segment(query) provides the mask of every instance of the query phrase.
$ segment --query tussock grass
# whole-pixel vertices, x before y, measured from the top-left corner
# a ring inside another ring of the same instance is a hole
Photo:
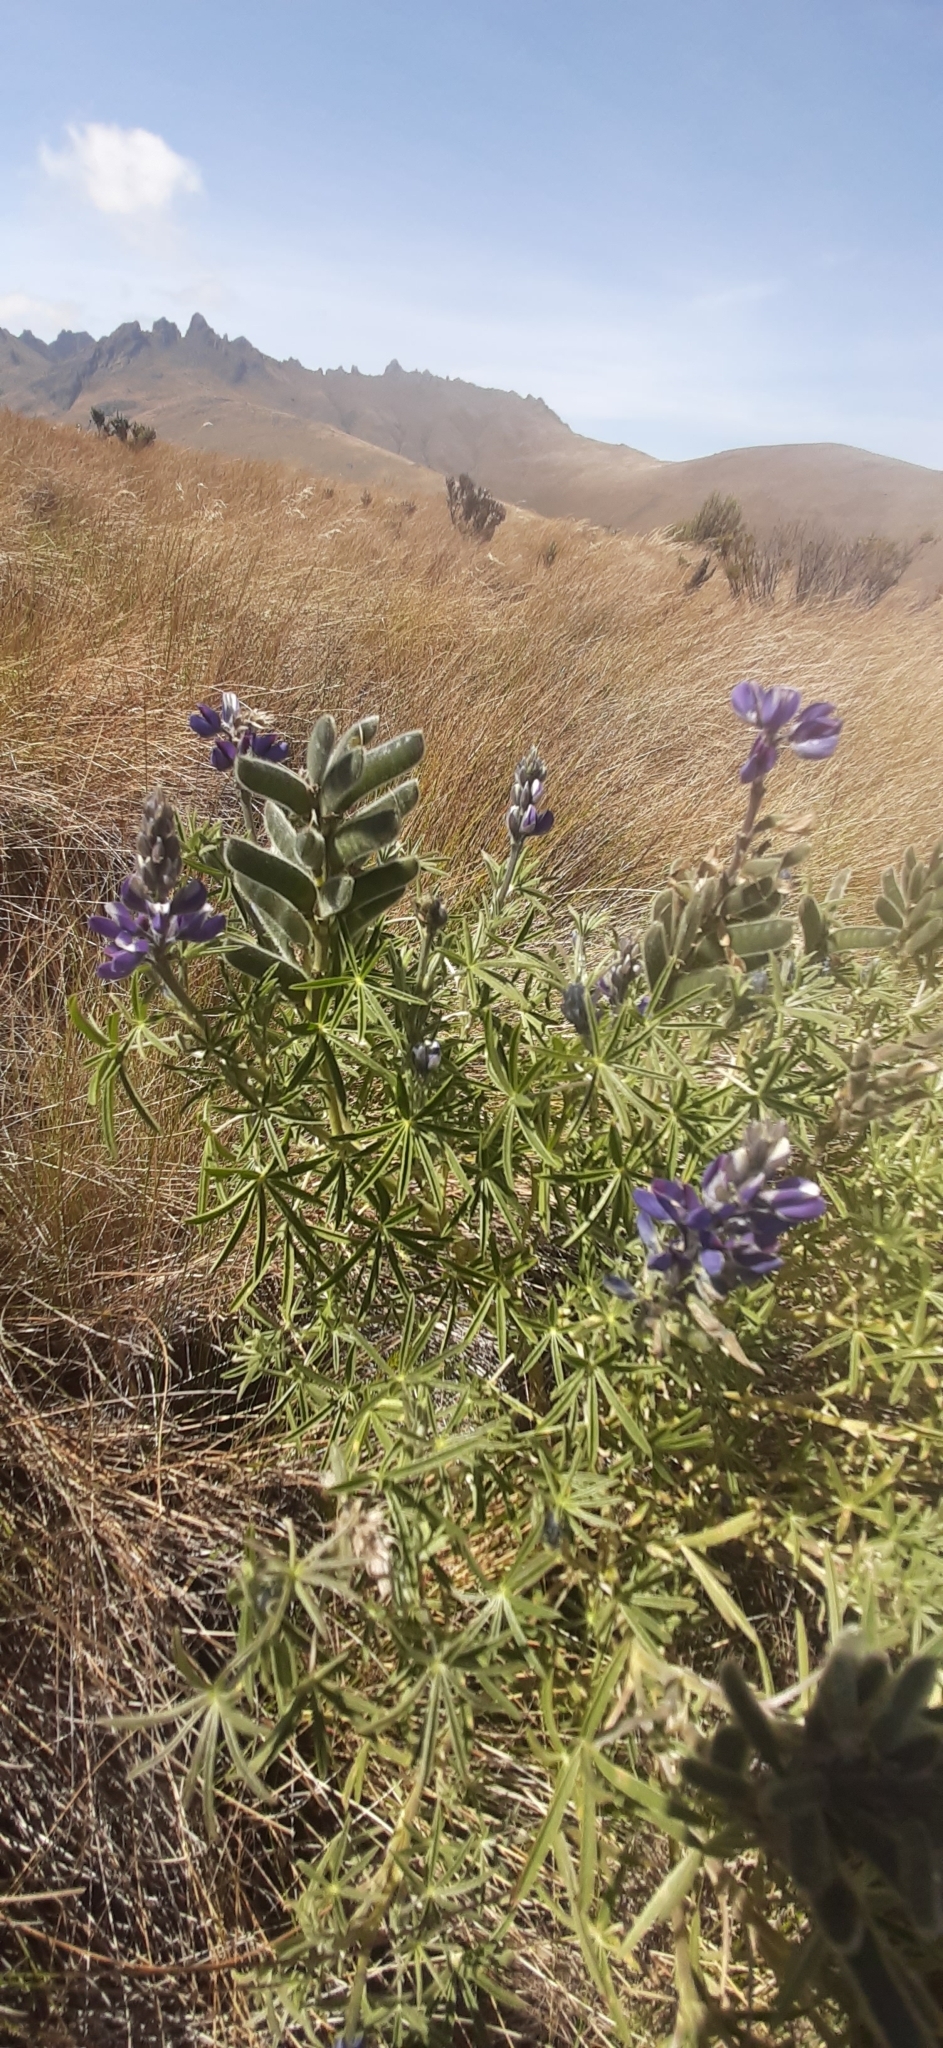
[[[80,1891],[82,1897],[0,1909],[10,2039],[51,2044],[244,2040],[247,2022],[229,1970],[187,1973],[194,1961],[225,1960],[231,1926],[266,1928],[277,1875],[256,1865],[233,1812],[211,1861],[187,1823],[168,1779],[129,1782],[134,1743],[117,1748],[98,1723],[144,1690],[159,1705],[169,1626],[184,1618],[213,1655],[216,1590],[252,1519],[264,1531],[290,1511],[303,1522],[314,1477],[287,1451],[269,1465],[223,1372],[223,1318],[234,1275],[213,1276],[187,1230],[197,1149],[171,1078],[149,1099],[161,1132],[152,1137],[127,1113],[114,1161],[104,1153],[86,1100],[81,1048],[65,1024],[67,995],[91,996],[93,962],[83,919],[124,868],[139,799],[161,778],[181,811],[234,803],[185,725],[191,706],[229,686],[298,739],[321,707],[344,721],[376,708],[387,730],[424,726],[422,845],[441,851],[453,894],[485,845],[499,847],[512,765],[533,740],[549,758],[558,828],[545,853],[560,897],[631,893],[735,820],[742,741],[726,709],[730,684],[745,673],[836,700],[848,721],[842,748],[815,776],[817,870],[850,863],[860,901],[907,838],[930,844],[939,835],[939,763],[943,753],[943,613],[896,592],[878,610],[738,606],[720,577],[685,597],[683,556],[666,537],[630,538],[511,510],[492,545],[473,543],[452,528],[445,498],[406,505],[378,494],[159,445],[138,455],[116,443],[0,413],[0,1401],[4,1424],[1,1504],[8,1538],[0,1866],[3,1893]],[[539,1986],[533,2039],[572,2037],[581,2017],[554,1975],[554,1944],[535,1926],[527,1964]],[[81,1961],[103,1953],[133,1962],[124,1978]],[[800,813],[809,784],[790,766],[781,780]],[[177,1976],[150,1978],[151,1945],[180,1966]],[[161,1994],[141,2007],[142,1983]]]

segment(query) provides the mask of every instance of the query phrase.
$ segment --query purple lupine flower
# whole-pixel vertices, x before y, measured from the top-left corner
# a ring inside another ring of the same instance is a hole
[[[200,704],[189,720],[190,728],[202,738],[213,738],[214,742],[210,758],[212,767],[224,772],[232,767],[237,755],[251,752],[256,757],[278,763],[285,760],[289,751],[289,742],[275,733],[259,730],[268,722],[263,714],[249,712],[243,708],[234,692],[223,691],[220,710],[210,705]]]
[[[648,1249],[647,1268],[662,1275],[666,1286],[673,1292],[691,1281],[722,1297],[736,1287],[765,1277],[780,1267],[779,1240],[785,1231],[822,1215],[827,1205],[816,1182],[797,1176],[783,1178],[782,1170],[789,1162],[791,1149],[784,1124],[750,1124],[739,1147],[714,1159],[704,1171],[699,1189],[686,1182],[655,1179],[649,1188],[633,1190],[639,1234]]]
[[[516,768],[512,786],[510,807],[507,814],[507,828],[512,847],[519,847],[526,838],[541,835],[550,830],[554,822],[554,813],[549,810],[539,810],[538,806],[546,786],[547,769],[536,749],[532,747]]]
[[[148,798],[143,808],[142,829],[138,837],[136,871],[122,885],[117,900],[108,904],[104,913],[89,918],[89,930],[105,941],[105,957],[95,970],[102,980],[113,981],[125,978],[150,959],[161,959],[175,944],[205,942],[219,935],[226,925],[226,915],[207,913],[207,890],[197,877],[178,888],[181,866],[181,853],[172,813],[160,789]]]
[[[801,709],[800,692],[780,686],[765,687],[751,680],[745,680],[736,685],[731,694],[731,704],[737,715],[757,731],[747,760],[740,769],[740,780],[746,783],[764,779],[776,764],[780,746],[786,744],[800,757],[808,759],[826,759],[836,750],[843,723],[832,703],[814,702]]]

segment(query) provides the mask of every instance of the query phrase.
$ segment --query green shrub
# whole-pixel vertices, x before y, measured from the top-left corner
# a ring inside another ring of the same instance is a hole
[[[417,800],[418,733],[377,744],[374,717],[338,737],[328,716],[314,723],[301,770],[285,765],[286,743],[229,695],[191,719],[242,798],[243,835],[206,825],[183,837],[162,794],[148,800],[133,875],[94,928],[105,944],[102,978],[131,988],[104,1021],[74,1015],[91,1044],[92,1088],[110,1137],[119,1086],[146,1117],[149,1061],[179,1070],[205,1137],[198,1228],[232,1277],[235,1373],[271,1394],[271,1429],[290,1430],[315,1479],[311,1525],[274,1549],[248,1540],[232,1591],[233,1633],[209,1671],[193,1645],[176,1644],[182,1700],[155,1720],[212,1837],[223,1795],[278,1832],[282,1918],[257,1987],[273,2028],[437,2041],[525,1995],[524,1957],[540,1945],[576,1998],[582,2038],[766,2041],[834,2041],[857,1996],[848,1973],[808,1956],[820,1894],[788,1858],[778,1874],[745,1778],[734,1832],[714,1838],[673,1790],[692,1722],[721,1700],[712,1671],[737,1646],[768,1698],[855,1619],[872,1641],[913,1649],[943,1641],[943,1590],[936,1480],[941,1433],[940,1108],[930,961],[898,922],[842,931],[839,887],[791,915],[797,848],[772,853],[766,789],[784,745],[813,760],[834,751],[841,723],[831,706],[741,683],[733,707],[752,729],[744,819],[731,850],[658,892],[645,927],[615,939],[604,915],[562,918],[540,887],[533,844],[552,829],[545,764],[532,748],[513,775],[504,859],[487,859],[480,900],[450,912],[429,870],[407,911],[422,861],[399,842]],[[914,1952],[932,1936],[926,1916],[895,1932],[892,1915],[879,1939]],[[725,1681],[750,1734],[760,1711]],[[650,1936],[667,1919],[673,1951],[667,1962]],[[635,1998],[639,1952],[647,1954],[646,2004]],[[862,1064],[898,1079],[861,1089]]]

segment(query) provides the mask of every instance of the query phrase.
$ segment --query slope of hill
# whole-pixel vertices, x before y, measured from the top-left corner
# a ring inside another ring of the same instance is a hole
[[[926,532],[943,533],[943,473],[841,445],[817,444],[737,449],[692,461],[665,463],[629,447],[596,441],[573,432],[543,401],[389,364],[382,375],[362,375],[357,369],[309,370],[293,359],[278,363],[241,338],[219,337],[197,313],[184,334],[170,321],[159,319],[148,333],[132,321],[101,340],[64,332],[52,344],[0,330],[0,402],[17,411],[85,424],[91,403],[129,411],[152,422],[163,437],[228,454],[289,460],[305,468],[401,489],[410,495],[438,488],[442,472],[467,470],[506,500],[547,516],[581,518],[617,529],[643,532],[690,516],[712,490],[739,497],[749,524],[762,528],[777,522],[807,521],[852,536],[874,531],[909,542]]]

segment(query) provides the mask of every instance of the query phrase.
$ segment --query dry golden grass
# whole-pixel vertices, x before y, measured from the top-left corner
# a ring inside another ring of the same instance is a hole
[[[817,870],[851,862],[864,902],[881,865],[911,838],[929,844],[940,834],[943,613],[896,592],[874,612],[735,606],[720,576],[686,599],[677,547],[511,512],[491,547],[471,545],[450,528],[444,497],[411,508],[386,497],[159,445],[141,456],[77,432],[0,414],[0,1404],[4,1419],[3,1513],[9,1536],[4,1772],[0,1811],[0,1890],[56,1890],[69,1870],[102,1911],[92,1923],[62,1902],[35,1906],[42,1937],[15,1936],[9,1905],[0,1945],[26,2018],[11,2040],[243,2040],[243,2018],[220,1986],[191,2025],[165,1986],[147,2022],[115,1993],[113,2020],[89,2005],[81,1951],[134,1957],[130,1984],[146,1982],[150,1913],[165,1956],[226,1955],[228,1930],[265,1916],[268,1876],[251,1868],[235,1834],[210,1873],[168,1786],[131,1788],[92,1728],[97,1715],[162,1697],[161,1660],[174,1616],[203,1629],[245,1523],[283,1513],[296,1470],[263,1471],[216,1366],[204,1399],[201,1362],[226,1299],[186,1226],[197,1146],[166,1093],[159,1139],[125,1115],[114,1162],[104,1155],[87,1105],[81,1047],[65,1025],[65,998],[94,988],[84,917],[124,865],[140,797],[161,778],[182,812],[233,803],[185,724],[193,704],[230,686],[300,741],[315,709],[380,711],[386,731],[421,723],[428,739],[420,827],[425,848],[443,854],[458,888],[485,844],[499,850],[511,767],[532,740],[547,753],[558,828],[543,852],[563,893],[630,891],[730,827],[739,805],[734,771],[745,744],[726,707],[730,685],[744,673],[836,699],[848,722],[836,761],[817,771],[782,771],[789,803],[818,810]],[[18,1863],[15,1786],[39,1782],[33,1826],[48,1847]],[[76,1991],[48,1991],[48,1957],[77,1966]],[[74,2031],[39,2032],[44,1998]]]

